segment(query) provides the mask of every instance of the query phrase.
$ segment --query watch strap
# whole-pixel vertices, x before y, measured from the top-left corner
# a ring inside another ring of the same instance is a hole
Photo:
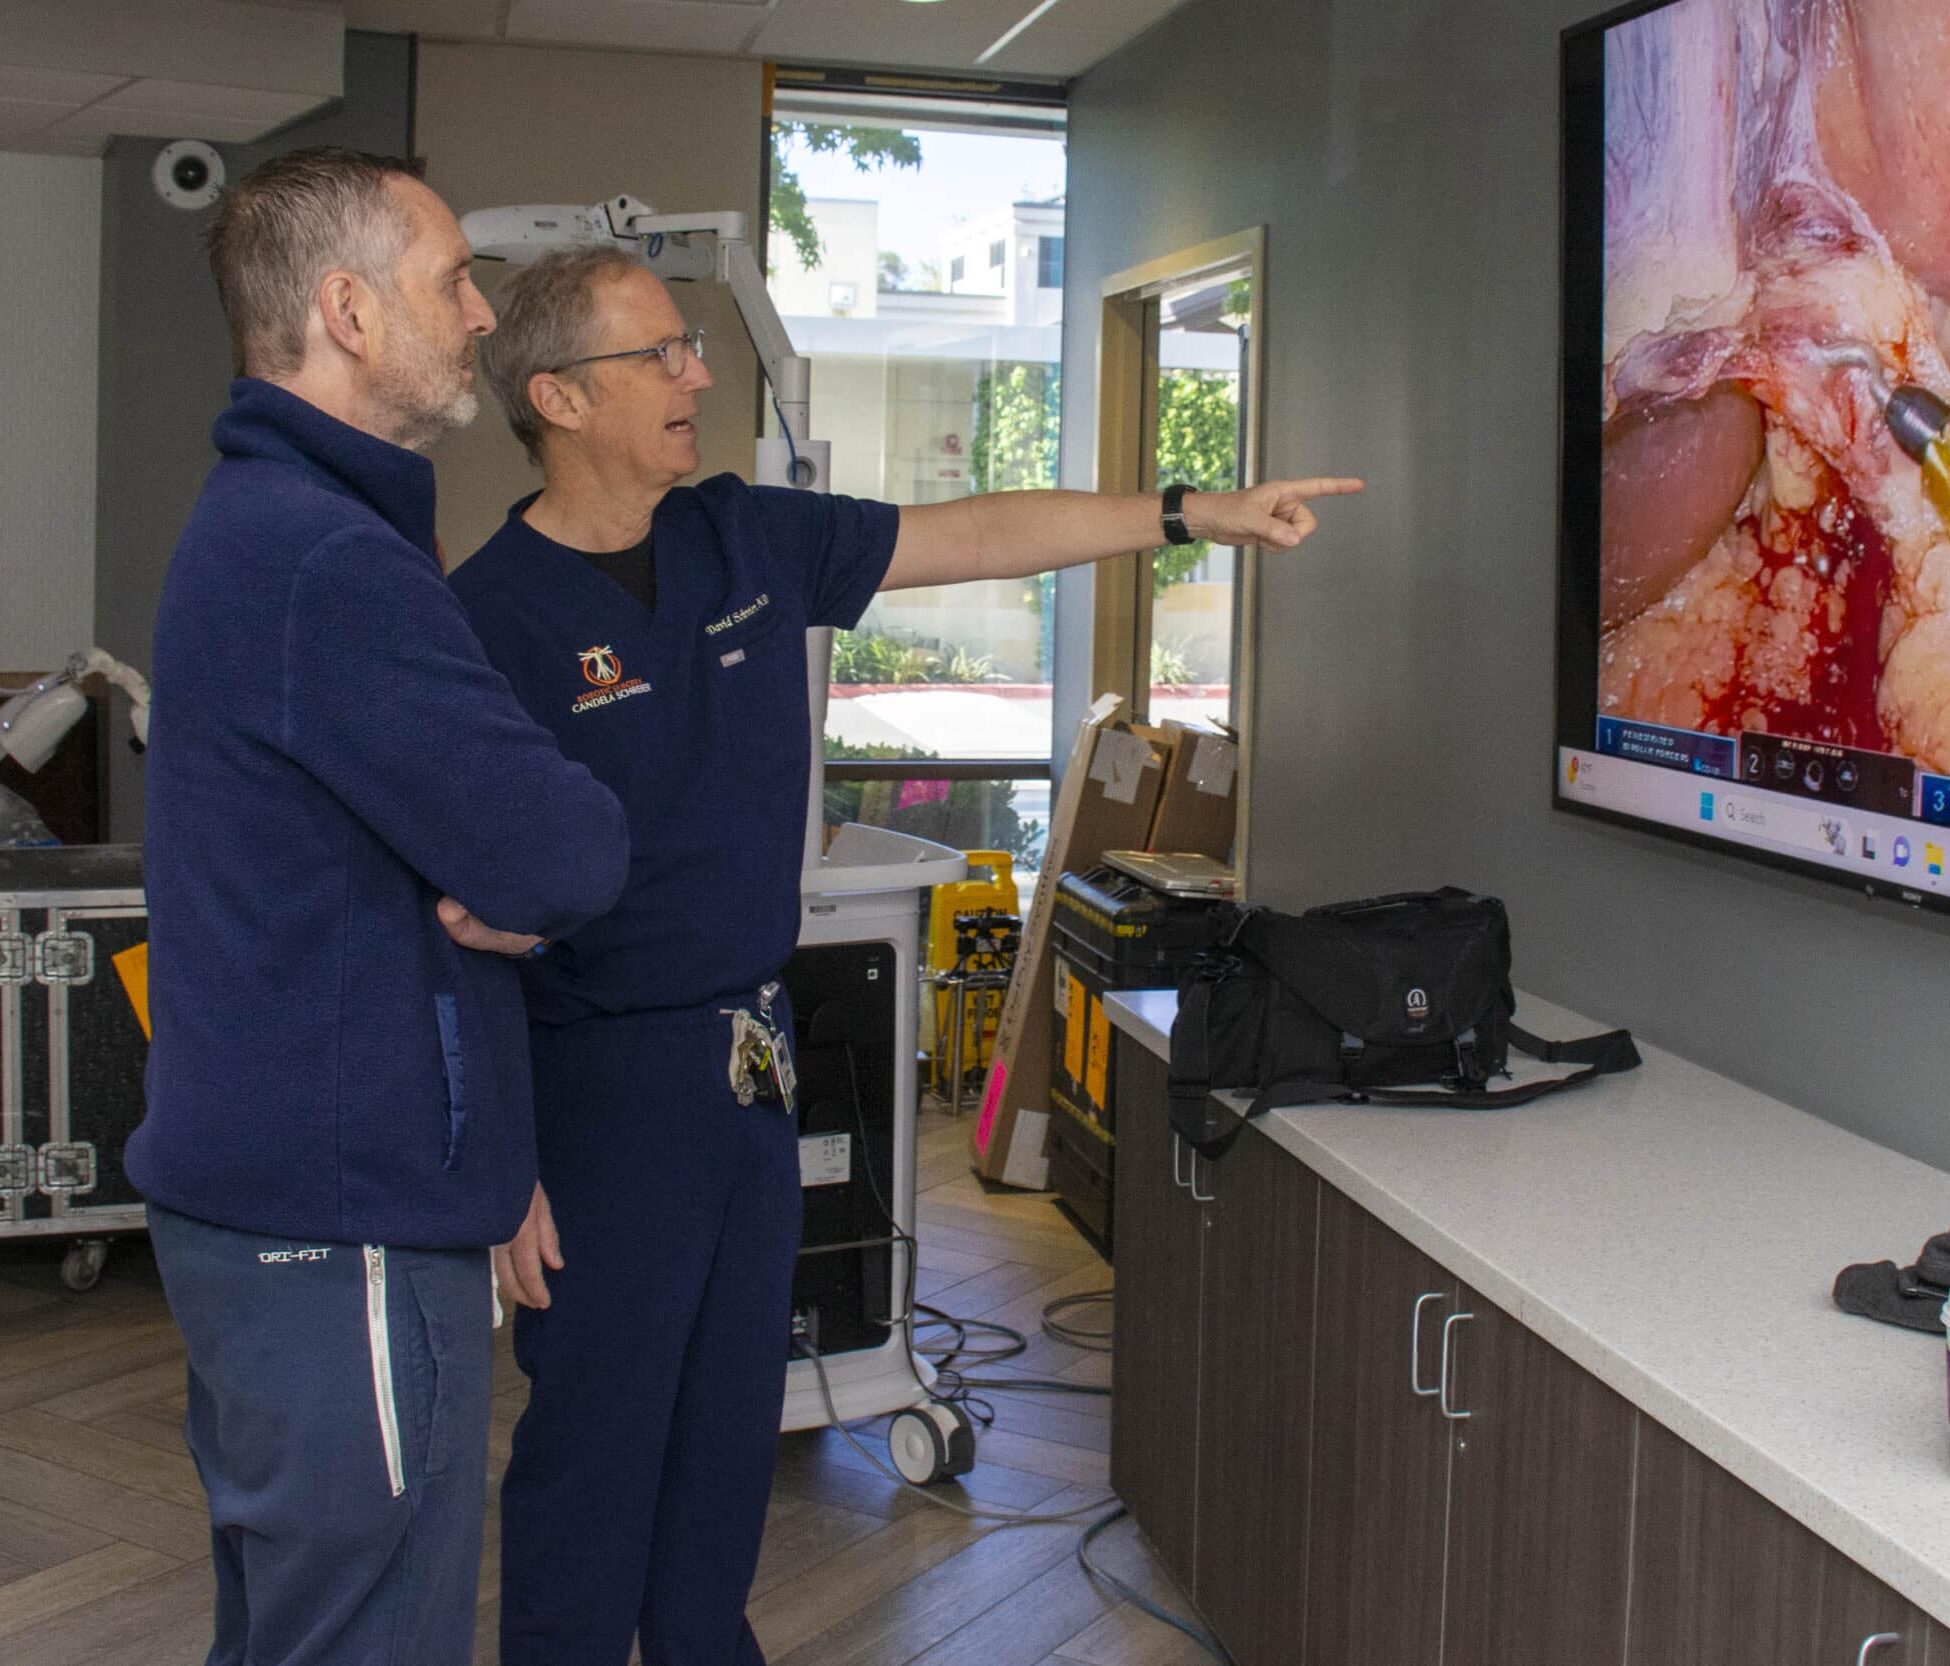
[[[1183,512],[1183,498],[1196,489],[1182,483],[1172,483],[1163,489],[1162,498],[1161,523],[1167,544],[1186,546],[1197,541],[1187,528]]]

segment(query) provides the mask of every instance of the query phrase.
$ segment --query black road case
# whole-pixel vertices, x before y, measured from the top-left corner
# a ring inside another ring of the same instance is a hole
[[[145,1228],[145,1209],[122,1170],[122,1147],[144,1112],[143,1073],[146,1057],[146,915],[138,846],[80,846],[0,850],[0,1237],[71,1236],[62,1278],[74,1289],[88,1289],[100,1276],[110,1234]]]
[[[1115,1083],[1113,1039],[1102,998],[1110,991],[1174,987],[1213,933],[1217,899],[1173,897],[1108,866],[1061,876],[1053,918],[1057,1022],[1054,1028],[1051,1067],[1050,1177],[1063,1208],[1108,1258],[1111,1250]]]

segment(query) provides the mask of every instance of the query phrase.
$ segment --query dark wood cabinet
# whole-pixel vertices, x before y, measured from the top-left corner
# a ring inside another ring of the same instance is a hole
[[[1544,1666],[1620,1660],[1626,1629],[1636,1411],[1630,1404],[1486,1299],[1464,1287],[1453,1355],[1450,1407],[1467,1415],[1453,1425],[1443,1666]]]
[[[1170,1133],[1164,1061],[1120,1034],[1116,1183],[1119,1216],[1111,1483],[1239,1666],[1857,1666],[1865,1642],[1889,1633],[1864,1666],[1950,1666],[1950,1632],[1460,1281],[1252,1125],[1219,1163],[1196,1160]]]
[[[1457,1284],[1451,1275],[1342,1194],[1323,1183],[1320,1189],[1319,1274],[1316,1299],[1314,1405],[1305,1660],[1323,1663],[1431,1663],[1440,1659],[1450,1432],[1434,1394],[1445,1318],[1454,1313]]]
[[[1924,1666],[1930,1624],[1920,1611],[1651,1418],[1640,1418],[1632,1560],[1633,1596],[1627,1666],[1854,1666],[1868,1637],[1894,1632],[1901,1640],[1869,1652],[1869,1666]]]
[[[1193,1589],[1199,1429],[1200,1280],[1203,1245],[1203,1206],[1194,1201],[1185,1173],[1187,1153],[1178,1148],[1169,1125],[1164,1064],[1123,1034],[1119,1034],[1117,1143],[1114,1154],[1118,1225],[1111,1471],[1111,1484],[1173,1574],[1187,1590]]]
[[[1313,1174],[1251,1126],[1222,1161],[1198,1166],[1199,1189],[1215,1201],[1205,1209],[1196,1547],[1194,1593],[1199,1608],[1240,1666],[1293,1666],[1299,1657],[1305,1605],[1312,1384],[1315,1379],[1313,1318],[1319,1185]]]

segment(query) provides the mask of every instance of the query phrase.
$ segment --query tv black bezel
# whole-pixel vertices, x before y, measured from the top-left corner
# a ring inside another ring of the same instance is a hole
[[[1604,236],[1604,38],[1611,28],[1685,0],[1635,0],[1562,30],[1560,41],[1560,298],[1559,517],[1555,662],[1555,735],[1551,763],[1551,799],[1555,811],[1633,830],[1935,913],[1950,915],[1950,895],[1919,890],[1883,876],[1840,870],[1822,863],[1580,801],[1566,792],[1561,749],[1595,752],[1598,668],[1602,458],[1602,426],[1590,418],[1601,407],[1603,376]]]

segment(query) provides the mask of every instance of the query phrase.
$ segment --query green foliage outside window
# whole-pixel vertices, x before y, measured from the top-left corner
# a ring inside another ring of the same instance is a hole
[[[871,684],[977,684],[1003,680],[994,668],[993,656],[978,654],[959,644],[925,644],[874,630],[859,631],[837,630],[834,637],[830,681],[836,685]]]
[[[999,366],[978,382],[971,473],[980,490],[1047,489],[1057,484],[1061,373],[1055,366],[1019,363]],[[1233,490],[1237,480],[1238,378],[1224,371],[1173,370],[1160,377],[1158,419],[1159,481],[1181,481],[1201,491]],[[1185,546],[1163,546],[1153,554],[1152,573],[1154,596],[1160,596],[1203,563],[1213,546],[1204,539]],[[1025,602],[1039,610],[1045,605],[1049,586],[1033,580]]]
[[[1161,483],[1182,482],[1200,491],[1234,490],[1237,480],[1238,438],[1238,378],[1224,371],[1174,370],[1160,378],[1158,420],[1158,479]],[[1152,568],[1154,598],[1188,576],[1210,554],[1211,542],[1200,540],[1188,545],[1162,547],[1154,552]]]

